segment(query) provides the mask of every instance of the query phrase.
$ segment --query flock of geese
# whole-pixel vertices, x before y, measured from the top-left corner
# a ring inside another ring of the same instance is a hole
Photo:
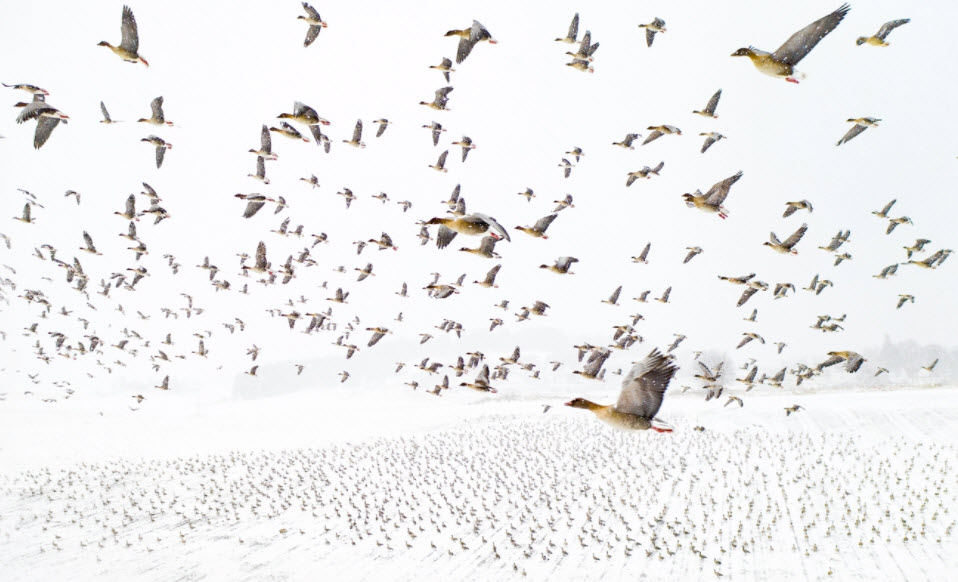
[[[36,314],[37,321],[24,330],[5,329],[1,340],[21,334],[30,340],[35,361],[48,364],[55,358],[95,360],[103,374],[136,362],[150,366],[156,375],[152,384],[159,390],[174,390],[186,383],[167,370],[173,359],[207,358],[215,341],[212,330],[195,331],[196,350],[171,356],[172,337],[144,337],[133,328],[136,319],[203,316],[201,293],[181,293],[185,305],[126,314],[116,293],[136,290],[139,285],[165,285],[184,268],[176,256],[149,248],[140,235],[144,217],[153,216],[152,229],[171,217],[157,191],[144,181],[141,194],[150,206],[143,209],[138,195],[130,194],[114,214],[127,222],[121,236],[130,242],[129,268],[110,274],[94,269],[73,249],[57,249],[45,244],[34,249],[44,276],[59,267],[67,286],[82,297],[86,306],[71,312],[56,285],[41,285],[27,273],[6,275],[0,281],[0,301]],[[248,252],[242,252],[235,277],[206,257],[195,267],[208,271],[208,283],[218,292],[255,296],[255,284],[298,287],[301,300],[268,309],[287,329],[306,333],[333,332],[344,362],[360,352],[389,342],[397,326],[362,324],[358,316],[344,319],[333,309],[349,303],[350,291],[344,282],[328,292],[326,309],[307,307],[304,270],[319,264],[317,244],[345,244],[322,233],[312,233],[287,214],[270,236],[312,240],[298,255],[271,258],[266,240],[240,242]],[[446,249],[457,237],[478,239],[478,247],[462,246],[457,250],[492,260],[503,259],[503,245],[513,243],[510,229],[533,239],[549,239],[549,227],[560,217],[575,213],[572,194],[555,201],[555,210],[532,223],[509,228],[490,214],[469,209],[457,184],[442,215],[390,222],[389,229],[418,230],[421,246],[434,240],[438,249]],[[617,428],[672,430],[654,417],[678,368],[676,350],[686,336],[676,333],[677,340],[666,351],[654,350],[625,373],[621,395],[616,405],[602,406],[579,397],[567,405],[587,409]],[[280,158],[273,150],[272,135],[303,144],[311,141],[328,155],[335,144],[365,149],[363,120],[356,120],[350,139],[333,140],[325,131],[334,124],[305,102],[293,101],[292,112],[276,114],[274,124],[250,124],[251,133],[258,125],[259,147],[247,150],[256,157],[255,172],[248,176],[265,186],[270,184],[266,169]],[[459,357],[456,364],[423,360],[418,369],[441,380],[427,393],[440,396],[455,386],[493,395],[515,368],[537,379],[547,366],[523,359],[517,346],[511,356],[493,357],[474,350]],[[771,54],[750,46],[730,55],[748,58],[760,73],[796,84],[804,77],[795,66],[842,23],[851,8],[846,4],[797,31]],[[582,364],[577,376],[603,381],[611,354],[644,342],[636,327],[644,317],[637,314],[618,326],[609,341],[576,345],[567,360],[556,354],[550,374],[564,364]],[[55,128],[72,118],[47,102],[49,91],[26,82],[3,86],[31,95],[31,101],[18,103],[17,123],[36,123],[33,146],[39,149],[49,141]],[[476,20],[468,27],[446,31],[444,36],[459,38],[454,61],[448,57],[428,67],[441,72],[446,83],[470,59],[482,59],[481,44],[497,44],[489,29]],[[706,189],[681,195],[688,207],[726,219],[729,215],[728,200],[745,171],[739,171]],[[823,361],[814,365],[797,364],[790,372],[798,385],[841,363],[849,374],[861,370],[868,357],[850,350],[823,351]],[[121,43],[99,42],[124,62],[150,67],[141,54],[137,22],[130,6],[121,8]],[[922,237],[905,248],[907,255],[874,276],[883,279],[894,276],[900,264],[936,271],[953,251],[944,247],[922,256],[931,241]],[[566,36],[554,40],[577,47],[568,66],[591,73],[599,45],[588,31],[579,39],[579,15],[575,14]],[[285,196],[251,192],[234,194],[244,204],[232,210],[237,221],[251,220],[265,208],[275,216],[289,211]],[[795,284],[785,282],[772,285],[751,274],[718,276],[721,280],[744,288],[736,307],[771,289],[776,300],[796,293]],[[164,116],[162,95],[151,102],[151,116],[137,121],[155,128],[142,141],[154,146],[157,171],[174,145],[156,133],[175,125]],[[113,301],[131,322],[120,336],[98,325],[93,293]],[[695,362],[707,401],[717,396],[732,382],[720,362]],[[683,135],[677,126],[666,124],[650,126],[646,139],[632,132],[611,146],[632,150],[665,137]],[[771,233],[765,246],[782,255],[796,255],[809,227],[806,222],[790,233]],[[435,272],[432,281],[418,286],[433,301],[467,292],[465,275],[448,282]],[[740,381],[747,391],[760,384],[781,388],[787,379],[786,370],[758,375],[758,365],[753,359]],[[23,190],[24,208],[14,219],[33,229],[49,198]],[[327,22],[304,1],[305,47],[314,46]],[[454,88],[446,84],[420,104],[439,115],[447,115]],[[819,247],[833,255],[836,266],[852,258],[846,247],[851,231],[840,231],[829,244]],[[389,233],[355,242],[357,257],[367,247],[386,252],[399,252]],[[887,36],[909,19],[889,21],[875,35],[857,38],[857,45],[888,46]],[[872,214],[888,222],[886,233],[891,236],[898,226],[915,224],[908,216],[891,217],[894,200]],[[549,304],[535,299],[515,313],[518,322],[548,315]],[[567,179],[587,153],[576,146],[564,153],[558,165]],[[561,256],[540,268],[563,277],[573,273],[577,257]],[[627,174],[625,188],[660,175],[664,162]],[[837,144],[841,146],[882,120],[860,116]],[[650,51],[657,35],[667,34],[665,20],[656,17],[642,28]],[[58,312],[82,324],[83,334],[66,334],[49,318]],[[716,120],[723,92],[719,88],[696,115]],[[813,213],[812,201],[788,201],[782,217]],[[825,315],[813,327],[824,332],[841,332],[844,319]],[[494,289],[503,263],[497,263],[473,284]],[[100,256],[94,241],[101,233],[83,230],[81,253]],[[355,285],[375,276],[374,261],[360,259]],[[149,253],[162,254],[168,272],[158,273],[140,260]],[[423,126],[437,147],[447,129],[434,120]],[[346,186],[336,194],[343,197],[346,220],[359,196]],[[816,274],[806,290],[818,295],[835,283]],[[463,323],[448,318],[437,329],[462,338]],[[462,163],[477,145],[467,136],[450,144],[461,149]],[[703,154],[726,136],[716,132],[704,132]],[[374,139],[388,140],[389,119],[379,118]],[[449,173],[447,148],[429,169]],[[749,330],[735,349],[767,340]],[[245,320],[220,322],[230,334],[243,332]],[[68,378],[53,381],[67,399],[74,393]],[[1,236],[10,252],[21,252],[12,246],[23,231]],[[506,324],[502,316],[490,318],[489,334]],[[314,189],[323,181],[314,174],[299,179]],[[651,242],[631,262],[648,263]],[[603,303],[620,306],[621,285]],[[703,253],[702,247],[690,246],[684,264]],[[105,104],[101,102],[102,124],[114,124]],[[916,302],[913,295],[901,294],[896,307]],[[397,302],[410,296],[410,288],[403,281]],[[671,285],[655,300],[670,304]],[[397,200],[404,218],[414,203]],[[134,393],[136,407],[153,397]],[[386,193],[371,196],[383,205],[391,200]],[[22,368],[33,370],[44,365],[23,361]],[[529,189],[518,194],[530,201],[537,196]],[[81,195],[72,190],[65,194],[81,204]],[[349,380],[349,369],[338,373],[341,383]],[[740,394],[725,403],[744,405]],[[253,364],[247,375],[257,376],[259,364]],[[646,303],[649,289],[634,299]],[[510,301],[503,299],[499,305],[506,314]],[[306,369],[321,381],[323,371]],[[251,364],[261,350],[253,344]],[[364,341],[354,338],[364,331],[371,333]],[[417,390],[422,380],[405,382]],[[297,374],[303,374],[305,365],[296,362]],[[350,272],[342,265],[337,270],[343,277]],[[433,335],[420,333],[424,345]],[[757,309],[745,321],[756,322]],[[777,341],[779,355],[786,344]],[[802,410],[797,404],[785,413]]]
[[[619,434],[570,416],[543,422],[527,419],[504,422],[491,431],[482,426],[308,449],[238,451],[91,462],[25,470],[0,483],[0,498],[15,499],[0,522],[0,552],[9,571],[41,576],[49,567],[114,577],[177,577],[208,566],[209,553],[235,557],[217,566],[217,577],[255,580],[265,562],[279,576],[292,555],[295,571],[323,571],[335,578],[367,578],[388,568],[390,578],[416,578],[426,563],[432,575],[447,578],[583,578],[608,569],[639,569],[650,576],[707,579],[775,571],[780,579],[795,572],[817,579],[882,579],[892,570],[912,573],[908,578],[934,579],[946,569],[956,530],[955,449],[935,441],[917,444],[899,433],[876,442],[837,431],[773,432],[754,424],[715,438],[693,430],[677,432],[668,439]],[[883,409],[874,409],[874,426],[887,427]]]

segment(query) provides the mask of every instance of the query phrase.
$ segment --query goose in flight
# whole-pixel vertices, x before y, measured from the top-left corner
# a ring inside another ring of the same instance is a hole
[[[438,146],[439,141],[441,133],[446,131],[440,123],[434,121],[429,125],[424,125],[421,127],[426,128],[431,130],[431,134],[434,146]]]
[[[683,264],[686,264],[696,256],[705,251],[701,247],[697,246],[692,247],[688,247],[686,248],[689,252],[686,257],[683,261]]]
[[[570,24],[567,35],[563,38],[556,38],[555,41],[570,44],[574,44],[577,42],[577,38],[579,22],[579,14],[576,12]]]
[[[345,143],[353,147],[361,148],[365,148],[367,146],[361,140],[362,136],[363,126],[361,119],[358,119],[354,128],[353,134],[351,140],[341,140]]]
[[[764,345],[766,341],[760,335],[752,332],[743,332],[743,338],[737,346],[736,349],[740,349],[741,348],[753,340],[757,340]]]
[[[464,382],[460,383],[460,386],[467,387],[482,392],[496,393],[498,391],[490,385],[489,372],[489,368],[486,363],[481,370],[473,383]]]
[[[683,135],[680,129],[671,125],[661,125],[659,126],[649,126],[647,129],[652,131],[642,143],[643,146],[665,135],[669,135],[673,134],[678,135]]]
[[[455,218],[439,217],[433,218],[426,222],[425,225],[440,224],[436,239],[438,248],[445,248],[453,239],[459,233],[470,235],[482,235],[491,230],[490,235],[500,239],[504,239],[511,242],[509,234],[493,217],[480,213],[475,213]]]
[[[172,145],[156,135],[151,135],[147,137],[140,140],[140,141],[147,142],[155,146],[155,155],[156,167],[159,169],[162,165],[165,155],[167,149],[172,149]]]
[[[464,247],[459,249],[460,251],[467,252],[486,258],[500,258],[499,254],[494,251],[495,246],[499,239],[489,235],[486,235],[481,239],[479,248],[473,249]]]
[[[54,128],[61,122],[68,123],[69,116],[63,113],[56,108],[46,103],[43,93],[35,93],[32,101],[28,103],[19,102],[14,106],[22,109],[16,119],[16,123],[20,124],[32,119],[36,119],[37,123],[34,135],[34,146],[37,150],[44,145],[51,135]]]
[[[100,121],[100,123],[109,124],[119,123],[119,120],[113,120],[110,115],[103,101],[101,101],[100,104],[101,112],[103,116],[103,120]]]
[[[261,129],[261,148],[258,150],[250,149],[248,153],[253,153],[259,157],[269,161],[274,161],[278,159],[278,155],[272,152],[271,145],[271,137],[269,129],[264,123]]]
[[[715,118],[719,117],[714,113],[722,94],[722,90],[720,88],[710,99],[704,109],[700,111],[696,110],[691,112],[708,118]]]
[[[266,258],[266,249],[264,241],[260,241],[258,244],[255,256],[255,263],[253,266],[243,265],[242,268],[244,272],[251,272],[259,274],[269,274],[271,265]]]
[[[648,264],[648,255],[650,251],[651,246],[651,242],[648,242],[641,253],[637,256],[630,257],[633,263],[637,263]]]
[[[102,253],[98,252],[93,243],[92,238],[87,231],[83,231],[84,246],[79,249],[91,254],[98,255],[102,255]]]
[[[456,58],[456,63],[460,64],[469,56],[475,45],[484,40],[490,44],[497,44],[497,42],[486,28],[476,20],[473,20],[472,26],[465,29],[451,30],[444,34],[445,37],[456,36],[460,37]]]
[[[377,138],[382,136],[388,127],[392,122],[385,118],[381,118],[373,121],[373,123],[378,124],[376,136]]]
[[[309,144],[309,139],[305,137],[296,129],[291,125],[285,121],[280,123],[280,128],[270,127],[268,131],[274,132],[294,140],[300,140]]]
[[[813,210],[812,204],[807,200],[803,200],[800,201],[786,202],[786,209],[783,214],[783,218],[789,217],[797,211],[801,209],[807,210],[810,214]]]
[[[708,132],[704,133],[699,133],[700,136],[706,137],[700,152],[704,154],[713,144],[722,139],[726,139],[726,136],[720,133],[716,132]]]
[[[798,229],[783,242],[780,241],[773,231],[770,234],[770,241],[764,243],[765,246],[768,246],[777,252],[784,254],[798,254],[798,251],[794,249],[795,245],[801,240],[807,230],[807,223],[798,228]]]
[[[638,27],[646,29],[646,36],[647,46],[651,48],[656,33],[666,33],[665,21],[660,18],[656,17],[651,23],[638,25]]]
[[[495,279],[502,265],[499,264],[490,269],[483,281],[474,281],[474,283],[486,288],[498,288],[498,284],[495,284]]]
[[[862,364],[866,359],[856,352],[850,351],[832,351],[827,354],[831,357],[816,367],[816,371],[820,372],[825,368],[845,361],[845,368],[848,373],[853,373],[859,370]]]
[[[563,199],[559,200],[552,201],[558,205],[552,212],[558,212],[567,208],[574,208],[573,199],[572,194],[567,194]]]
[[[293,114],[283,113],[276,118],[281,119],[287,119],[308,126],[315,140],[317,146],[321,145],[325,139],[318,125],[330,125],[329,121],[319,116],[316,110],[300,102],[296,101],[294,104]],[[328,137],[325,142],[328,144]],[[326,147],[328,154],[328,145]]]
[[[526,233],[536,238],[549,239],[545,232],[551,224],[557,217],[557,214],[551,214],[541,218],[531,227],[516,226],[515,229]]]
[[[555,273],[562,274],[574,274],[570,272],[572,264],[579,261],[577,258],[569,256],[562,256],[557,259],[554,265],[540,265],[540,268],[546,269]]]
[[[730,189],[742,176],[743,172],[739,170],[736,174],[714,184],[704,195],[698,190],[693,194],[683,194],[683,197],[688,207],[695,208],[712,213],[717,213],[721,219],[727,218],[728,212],[722,204],[728,196]]]
[[[243,218],[249,218],[253,216],[268,202],[275,202],[275,200],[259,194],[236,194],[235,197],[247,201],[247,205],[244,211]]]
[[[890,220],[889,225],[886,230],[886,234],[891,234],[894,229],[900,224],[913,224],[912,220],[906,216],[901,217],[888,219]]]
[[[668,288],[666,288],[661,297],[654,299],[661,303],[669,303],[669,299],[672,288],[670,285]]]
[[[623,286],[619,285],[613,292],[608,299],[602,300],[602,302],[611,305],[618,306],[618,300]]]
[[[460,141],[452,142],[451,146],[452,145],[461,147],[462,151],[462,162],[465,162],[468,155],[469,151],[477,147],[473,142],[471,138],[467,136],[463,136],[463,137]]]
[[[849,4],[844,4],[831,13],[813,22],[795,33],[781,46],[774,53],[768,53],[752,47],[738,49],[731,56],[736,57],[747,56],[761,73],[775,77],[783,78],[788,82],[797,83],[804,78],[804,74],[797,72],[795,67],[821,40],[838,26],[850,9]]]
[[[863,117],[859,118],[853,118],[846,120],[851,123],[855,123],[835,145],[839,146],[849,141],[864,131],[869,127],[878,127],[878,123],[882,120],[872,117]]]
[[[634,366],[623,381],[621,393],[615,405],[599,405],[583,398],[576,398],[566,403],[567,406],[589,410],[601,421],[621,430],[643,430],[652,429],[658,432],[673,432],[671,428],[654,417],[660,409],[668,386],[677,369],[668,358],[655,349],[643,360]]]
[[[35,223],[37,221],[31,217],[31,203],[27,202],[24,206],[21,216],[14,216],[13,219],[29,224]]]
[[[873,277],[881,279],[885,279],[896,274],[897,268],[899,264],[895,263],[884,268],[882,270],[878,275],[873,275]]]
[[[138,118],[138,122],[146,123],[157,126],[167,125],[172,126],[174,122],[166,121],[163,109],[163,104],[164,100],[163,96],[155,97],[151,102],[151,118]]]
[[[269,184],[270,180],[266,176],[266,169],[265,164],[266,158],[261,156],[257,156],[257,169],[255,174],[248,174],[248,176],[261,181],[265,184]]]
[[[15,90],[21,90],[26,92],[31,95],[35,95],[39,94],[45,96],[49,96],[49,92],[44,89],[32,84],[22,83],[9,85],[5,83],[0,83],[5,87],[11,88]]]
[[[435,165],[429,165],[428,167],[440,172],[447,173],[448,171],[445,166],[449,151],[447,150],[441,153]]]
[[[645,166],[640,170],[628,173],[626,185],[629,188],[638,178],[646,179],[650,179],[652,174],[659,175],[659,172],[664,168],[664,161],[662,161],[654,168],[650,168],[649,166]]]
[[[305,21],[309,26],[304,42],[304,47],[308,47],[313,43],[320,33],[322,29],[327,27],[327,23],[321,19],[320,14],[311,6],[306,2],[302,2],[302,8],[306,11],[306,15],[299,15],[297,18]]]
[[[435,93],[434,100],[431,102],[420,101],[420,105],[424,105],[432,109],[439,111],[450,111],[446,106],[448,101],[448,95],[455,89],[451,86],[447,86],[436,90]]]
[[[137,24],[133,13],[129,6],[123,6],[121,18],[121,42],[119,46],[114,46],[106,41],[101,41],[97,46],[105,46],[109,48],[118,56],[125,61],[133,63],[142,63],[149,68],[147,60],[141,57],[138,52],[139,42]]]
[[[444,57],[439,65],[432,65],[428,68],[441,71],[443,74],[446,82],[449,83],[450,81],[450,73],[456,71],[452,67],[452,61],[448,58]]]
[[[910,19],[906,18],[887,22],[881,26],[878,32],[874,35],[866,37],[858,37],[856,41],[856,45],[860,46],[864,44],[868,44],[874,46],[886,47],[890,45],[885,40],[889,33],[900,26],[909,23]]]
[[[380,341],[386,334],[390,334],[392,333],[389,329],[382,327],[373,327],[369,328],[366,328],[366,331],[372,331],[373,333],[368,342],[367,347],[371,347]]]
[[[915,244],[911,246],[907,246],[903,247],[907,253],[907,259],[911,259],[913,254],[913,253],[922,251],[925,245],[932,241],[928,239],[920,238],[916,240]]]
[[[831,252],[835,252],[846,242],[847,242],[850,236],[850,230],[842,231],[840,230],[831,240],[827,246],[820,246],[817,248]]]
[[[633,141],[641,137],[641,135],[636,133],[630,133],[625,136],[622,142],[613,142],[612,145],[618,146],[627,149],[634,150]]]
[[[879,211],[872,211],[872,215],[873,214],[882,219],[888,218],[888,213],[893,205],[897,202],[897,199],[894,199],[889,202]]]

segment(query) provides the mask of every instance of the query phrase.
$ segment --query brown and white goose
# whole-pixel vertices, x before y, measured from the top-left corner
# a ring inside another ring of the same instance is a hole
[[[643,360],[634,366],[624,380],[618,400],[615,405],[600,405],[583,398],[576,398],[566,403],[566,406],[590,410],[601,421],[621,430],[643,430],[652,429],[658,432],[672,432],[672,429],[654,417],[661,407],[668,384],[678,369],[656,348]]]

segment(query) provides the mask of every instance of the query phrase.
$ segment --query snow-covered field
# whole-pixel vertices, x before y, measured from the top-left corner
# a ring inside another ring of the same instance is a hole
[[[408,392],[362,397],[356,388],[178,408],[175,401],[137,411],[102,410],[90,401],[51,406],[29,401],[7,402],[0,412],[0,556],[4,580],[142,579],[159,580],[450,580],[549,579],[946,580],[958,569],[955,523],[958,506],[958,387],[877,392],[845,390],[802,394],[755,391],[741,408],[703,402],[700,394],[671,392],[660,415],[677,428],[672,434],[614,432],[584,412],[560,406],[567,396],[505,400],[454,391],[439,398]],[[783,408],[797,403],[806,409],[787,417]]]

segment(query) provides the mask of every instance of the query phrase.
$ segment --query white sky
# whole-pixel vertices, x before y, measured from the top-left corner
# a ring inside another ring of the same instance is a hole
[[[0,262],[17,269],[10,305],[0,304],[0,328],[9,334],[0,351],[3,386],[18,386],[39,369],[47,382],[95,373],[98,386],[148,389],[169,373],[174,386],[196,390],[210,382],[228,385],[250,364],[244,349],[259,344],[262,363],[323,359],[310,369],[310,383],[328,384],[345,368],[362,382],[394,385],[418,375],[390,375],[394,361],[416,362],[426,355],[450,365],[455,355],[479,348],[494,359],[520,344],[533,362],[574,361],[573,342],[607,344],[612,327],[638,312],[646,317],[637,330],[647,341],[610,361],[612,371],[671,341],[673,332],[690,336],[679,351],[687,370],[693,348],[732,352],[744,331],[760,332],[770,345],[749,345],[734,355],[758,358],[763,370],[798,361],[814,364],[835,348],[867,352],[887,337],[954,347],[957,318],[951,299],[958,280],[953,259],[934,272],[903,265],[893,280],[872,279],[884,266],[905,260],[903,246],[928,237],[928,252],[953,247],[954,184],[958,167],[950,109],[955,101],[953,3],[854,2],[847,18],[797,67],[808,75],[797,87],[759,74],[747,60],[728,57],[742,45],[774,50],[795,31],[838,7],[839,2],[775,3],[654,2],[628,8],[554,2],[539,7],[499,1],[470,6],[350,3],[314,4],[329,25],[307,49],[299,2],[133,3],[147,68],[123,62],[96,42],[119,40],[120,3],[23,3],[7,6],[0,21],[0,54],[8,55],[0,81],[34,83],[51,91],[48,101],[72,117],[39,152],[32,149],[33,124],[17,126],[13,108],[1,122],[0,216],[19,215],[26,188],[44,203],[33,226],[1,218],[14,249],[0,248]],[[465,272],[472,282],[498,262],[455,252],[479,241],[460,235],[446,250],[418,246],[416,221],[445,214],[444,200],[458,182],[469,209],[493,215],[508,228],[530,224],[553,210],[552,201],[572,193],[577,207],[561,212],[544,241],[514,231],[513,243],[499,243],[502,267],[495,291],[468,284],[455,298],[432,301],[421,289],[437,270],[448,283]],[[265,312],[303,294],[311,301],[300,312],[323,310],[338,285],[352,292],[349,305],[333,307],[340,329],[355,316],[397,332],[367,351],[368,331],[351,335],[362,351],[347,363],[331,332],[305,337]],[[128,364],[108,378],[94,363],[97,356],[46,365],[35,359],[21,328],[39,320],[39,341],[53,354],[48,331],[61,330],[74,344],[84,333],[74,317],[82,315],[109,345],[129,326],[153,342],[135,358],[108,347],[100,360]],[[311,242],[271,234],[286,215],[309,232],[327,232],[331,243],[314,249],[320,267],[299,270],[294,282],[239,295],[238,252],[252,253],[263,239],[274,267]],[[156,188],[172,218],[155,227],[145,219],[137,226],[151,253],[140,262],[153,274],[132,293],[115,288],[108,299],[95,295],[100,278],[135,265],[123,220],[113,215],[144,180]],[[298,99],[331,121],[332,152],[273,136],[279,160],[267,165],[268,187],[252,179],[261,123],[275,125]],[[453,75],[448,113],[418,106],[446,82],[428,66],[455,55],[457,40],[441,36],[477,18],[500,43],[479,45]],[[736,310],[740,290],[716,278],[752,272],[761,280],[806,286],[816,272],[836,284],[817,297],[803,291],[780,301],[763,292]],[[728,221],[685,207],[680,194],[706,188],[741,169],[745,173],[727,200]],[[591,75],[564,66],[570,45],[558,43],[575,11],[599,48]],[[48,242],[65,261],[77,254],[91,278],[92,312],[54,264],[31,257],[32,249]],[[237,192],[285,196],[291,209],[275,217],[268,208],[245,221]],[[677,125],[684,132],[626,152],[609,144],[659,123]],[[39,289],[75,314],[38,320],[39,310],[14,297],[25,288]],[[781,256],[762,246],[771,230],[785,238],[803,222],[810,224],[797,256]],[[187,358],[151,372],[148,359],[168,331]],[[839,229],[851,229],[851,260],[833,268],[833,256],[820,250]],[[913,18],[889,36],[889,48],[854,45],[855,37],[873,34],[886,20]],[[175,127],[159,129],[135,123],[159,94]],[[834,144],[848,129],[846,117],[875,116],[884,122],[837,149]],[[183,291],[207,312],[193,319],[163,320],[160,307],[184,307]],[[357,258],[352,241],[376,238],[385,229],[401,249],[396,253],[368,248]],[[844,333],[824,335],[807,327],[823,314],[847,314]],[[215,294],[199,264],[208,255],[235,290]],[[870,215],[894,197],[899,201],[890,214],[914,219],[886,237],[887,222]],[[561,277],[536,268],[564,254],[579,257],[574,276]],[[539,298],[552,306],[547,317],[517,324],[511,314]],[[665,160],[662,176],[625,188],[626,173]],[[152,147],[138,140],[155,133],[175,145],[157,171]],[[650,50],[638,25],[657,16],[668,24]],[[716,121],[692,115],[718,88],[724,89]],[[574,145],[587,153],[567,180],[557,164]],[[213,330],[208,361],[189,355],[201,330]],[[654,296],[673,285],[671,305],[630,301],[645,288]],[[462,341],[433,329],[445,317],[464,323]],[[782,220],[785,201],[805,198],[816,208]],[[344,146],[358,117],[365,123],[364,150]],[[729,136],[702,156],[700,132],[715,130]],[[464,134],[478,145],[464,165],[453,142]],[[437,148],[421,126],[435,120],[448,129]],[[347,212],[336,192],[346,185],[360,197]],[[377,276],[356,284],[354,269],[372,261]],[[103,257],[78,252],[87,229]],[[620,308],[599,303],[619,284],[624,285]],[[248,331],[230,337],[221,324],[244,318]],[[447,175],[426,168],[448,147]],[[372,121],[382,116],[396,123],[378,140]],[[99,125],[101,99],[121,125]],[[116,303],[152,316],[143,321],[116,313]],[[184,267],[174,277],[165,265],[164,253],[172,253]],[[569,367],[545,376],[553,385],[570,382]],[[10,107],[27,94],[4,89],[0,102]],[[651,240],[650,265],[629,262]],[[917,302],[895,310],[898,293],[914,293]],[[681,261],[692,244],[706,250],[686,266]],[[313,172],[322,184],[316,191],[297,179]],[[504,317],[507,326],[487,334],[490,317]],[[62,197],[67,188],[82,193],[82,205]],[[530,204],[516,194],[528,186],[538,195]],[[491,307],[503,297],[512,301],[508,314]],[[392,199],[384,206],[369,197],[382,190]],[[774,340],[790,343],[782,357],[775,356]],[[758,324],[741,321],[754,307],[759,309]],[[415,206],[405,215],[394,202],[409,199]],[[437,338],[420,348],[420,332],[433,332]],[[412,298],[393,295],[406,280]]]

